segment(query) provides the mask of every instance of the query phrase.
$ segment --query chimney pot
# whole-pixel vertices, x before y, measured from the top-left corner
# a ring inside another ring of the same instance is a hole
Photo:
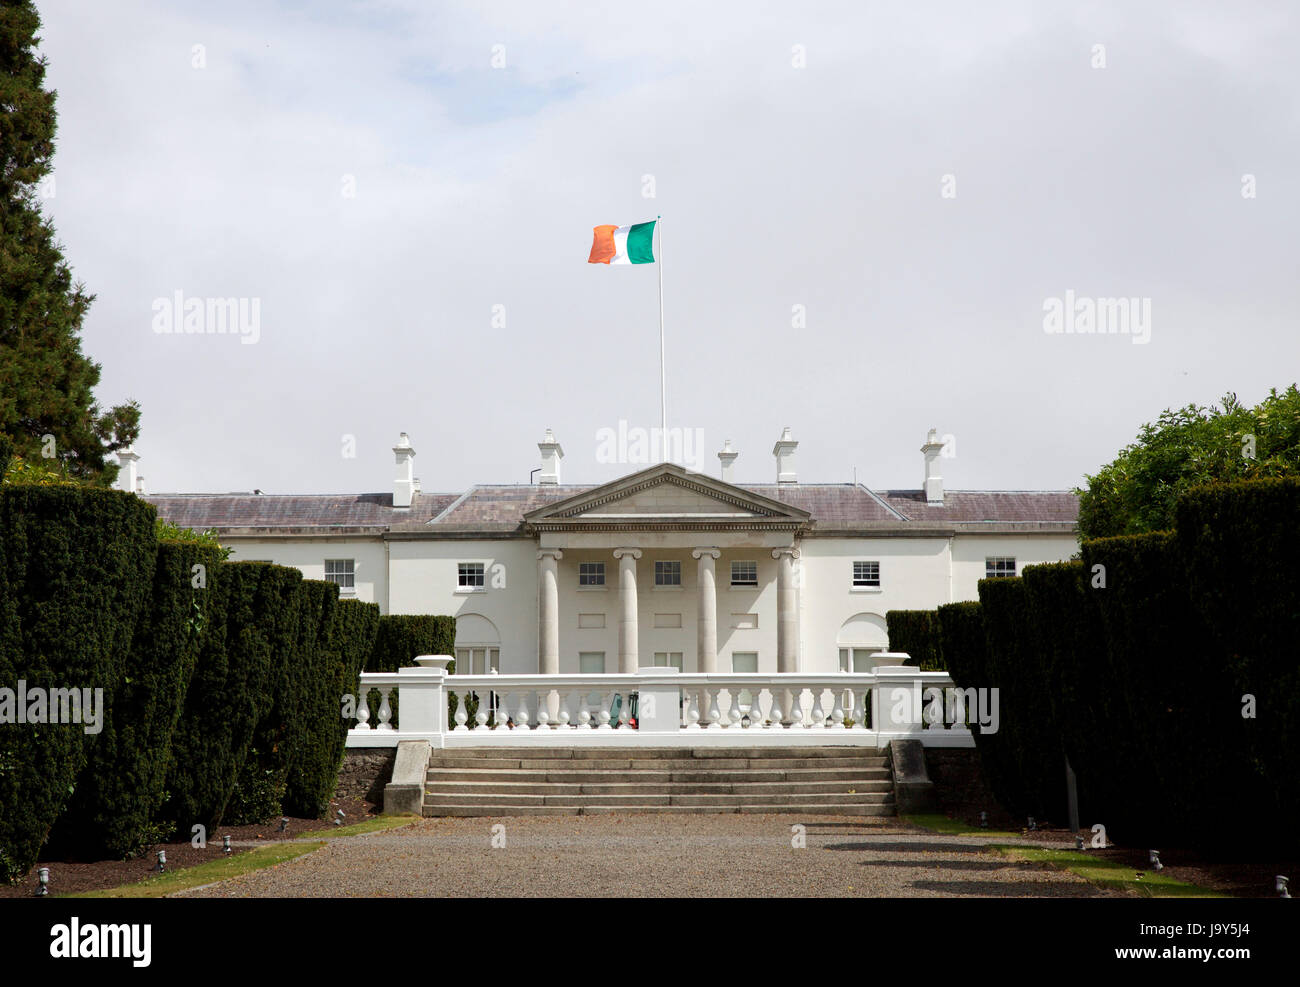
[[[129,446],[117,452],[120,469],[117,484],[119,490],[135,493],[140,491],[140,486],[137,465],[140,457],[134,450],[133,446]]]
[[[791,428],[786,425],[780,439],[774,444],[773,453],[776,460],[778,484],[797,484],[797,477],[795,465],[795,454],[798,443],[792,436]]]
[[[409,508],[418,489],[413,472],[413,463],[416,452],[411,443],[407,433],[401,431],[397,444],[393,447],[396,469],[393,506],[397,508]]]
[[[923,489],[928,505],[943,506],[944,499],[943,479],[939,472],[938,460],[945,444],[937,439],[937,429],[931,428],[928,433],[927,442],[920,448],[925,458],[925,473]]]
[[[560,463],[564,454],[561,446],[556,440],[552,430],[547,427],[543,441],[538,443],[538,447],[541,454],[542,464],[538,481],[538,485],[558,485],[561,481]]]

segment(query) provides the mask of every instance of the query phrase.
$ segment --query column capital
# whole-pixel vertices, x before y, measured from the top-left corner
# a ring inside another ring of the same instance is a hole
[[[558,561],[562,559],[563,555],[562,550],[555,548],[542,548],[537,551],[537,558],[539,561],[548,557],[552,557]]]
[[[706,555],[710,556],[715,560],[719,559],[721,554],[720,549],[712,547],[701,547],[692,550],[692,558],[699,559]]]
[[[626,555],[635,560],[642,558],[642,550],[635,548],[620,547],[613,550],[613,555],[616,559],[620,559]]]
[[[800,559],[800,552],[799,548],[792,546],[773,549],[771,554],[773,559],[779,559],[784,555],[789,555],[794,559]]]

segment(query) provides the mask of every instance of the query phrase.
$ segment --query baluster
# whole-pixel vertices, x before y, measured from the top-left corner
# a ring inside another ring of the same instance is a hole
[[[518,708],[514,720],[517,728],[528,729],[530,724],[529,715],[526,698],[528,696],[528,692],[521,690],[518,695]]]
[[[790,712],[791,728],[797,728],[801,726],[804,718],[802,710],[802,688],[793,688],[791,691]]]
[[[825,726],[826,715],[822,708],[822,689],[816,687],[811,690],[812,696],[812,706],[810,714],[810,721],[807,728],[821,728]]]
[[[463,692],[458,695],[458,700],[453,718],[455,725],[452,729],[452,732],[462,732],[466,731],[465,724],[468,718],[467,711],[469,692]]]
[[[694,730],[700,730],[699,722],[700,714],[695,694],[689,690],[683,690],[682,695],[684,704],[683,715],[686,722],[685,729]]]
[[[845,712],[843,706],[843,700],[844,690],[840,689],[833,690],[833,707],[831,713],[831,724],[833,728],[840,729],[844,729]]]
[[[378,712],[379,723],[376,729],[382,731],[389,731],[393,729],[389,722],[392,716],[392,712],[389,700],[391,686],[381,686],[379,689],[381,696],[381,700]]]
[[[558,717],[558,726],[564,728],[570,727],[572,716],[570,706],[570,701],[571,693],[567,691],[563,691],[560,696],[561,702]]]
[[[485,692],[480,697],[475,717],[475,723],[477,728],[484,729],[488,720],[491,700],[491,692]]]
[[[772,698],[771,705],[768,715],[769,729],[782,729],[783,713],[781,707],[781,696],[784,690],[779,688],[773,688],[769,690]]]
[[[761,689],[756,686],[750,690],[751,698],[750,708],[748,712],[748,723],[747,728],[761,728],[763,723],[763,715],[761,709]]]
[[[626,727],[630,721],[631,717],[630,705],[630,700],[628,696],[623,696],[619,711],[618,721],[621,727]]]
[[[600,707],[597,713],[598,726],[597,730],[608,730],[613,729],[610,725],[610,721],[611,717],[610,708],[612,704],[612,693],[608,694],[610,700],[606,700],[606,692],[599,692],[600,700],[599,698]]]
[[[720,727],[721,713],[718,702],[718,694],[719,690],[710,690],[709,694],[708,723],[710,727]]]
[[[744,714],[740,707],[741,703],[740,698],[742,690],[738,688],[734,687],[728,690],[730,698],[730,709],[728,713],[729,724],[724,724],[733,727],[740,726]]]
[[[868,693],[868,689],[864,687],[859,687],[852,690],[853,694],[853,699],[852,718],[854,721],[854,729],[860,730],[864,730],[868,727],[865,721],[866,715],[864,705]]]
[[[497,703],[494,730],[505,730],[509,728],[505,725],[510,718],[509,709],[509,693],[497,692]]]
[[[539,690],[534,694],[537,703],[536,708],[536,712],[537,728],[541,730],[547,729],[550,725],[549,704],[549,693],[543,690]]]
[[[578,723],[579,729],[594,729],[597,724],[594,723],[589,701],[589,693],[584,690],[578,690],[579,702]]]
[[[372,729],[369,725],[370,712],[368,707],[370,689],[365,686],[361,686],[359,692],[356,714],[357,723],[354,729],[368,731]]]

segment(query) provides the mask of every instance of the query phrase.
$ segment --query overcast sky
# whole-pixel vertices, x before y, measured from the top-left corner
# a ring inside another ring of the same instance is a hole
[[[657,268],[586,264],[594,226],[662,217],[669,424],[702,435],[708,473],[725,438],[739,451],[738,481],[773,482],[772,442],[793,428],[800,480],[919,487],[926,429],[956,438],[943,472],[949,489],[1061,489],[1079,484],[1166,407],[1215,401],[1230,389],[1251,404],[1300,377],[1300,74],[1298,17],[1283,3],[737,3],[345,2],[37,0],[60,123],[50,210],[74,273],[98,297],[86,320],[83,349],[102,365],[101,404],[135,398],[143,407],[140,468],[150,491],[358,492],[391,490],[394,440],[408,431],[424,491],[527,481],[548,425],[563,445],[565,482],[600,482],[642,467],[600,461],[599,429],[648,428],[660,421]],[[1149,299],[1149,336],[1047,333],[1044,311],[1069,291],[1076,297]],[[259,335],[158,334],[155,300],[257,299]]]

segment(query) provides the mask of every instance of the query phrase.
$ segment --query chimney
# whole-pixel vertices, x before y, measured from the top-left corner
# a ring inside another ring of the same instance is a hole
[[[782,484],[797,484],[797,476],[795,470],[795,453],[798,442],[792,438],[791,429],[787,426],[783,431],[781,438],[774,444],[773,453],[776,459],[777,473],[777,483]]]
[[[538,447],[541,454],[542,462],[541,470],[538,480],[538,485],[560,485],[560,462],[564,455],[562,448],[555,438],[551,429],[547,428],[543,442],[538,442]]]
[[[416,453],[406,432],[401,432],[397,443],[393,448],[396,464],[396,471],[393,506],[399,508],[409,508],[416,492],[416,484],[413,474],[413,461]]]
[[[120,468],[117,484],[118,489],[127,492],[137,492],[137,488],[140,487],[137,464],[140,458],[134,451],[133,446],[129,446],[117,452]]]
[[[925,458],[925,467],[924,492],[928,504],[942,506],[944,502],[943,481],[938,471],[938,461],[945,444],[937,439],[937,432],[936,428],[930,428],[926,442],[921,448]]]
[[[732,450],[730,441],[728,438],[724,443],[724,448],[717,454],[721,464],[721,479],[725,482],[734,482],[733,477],[734,462],[739,454]]]
[[[135,493],[141,497],[145,496],[145,478],[141,475],[137,476]]]

